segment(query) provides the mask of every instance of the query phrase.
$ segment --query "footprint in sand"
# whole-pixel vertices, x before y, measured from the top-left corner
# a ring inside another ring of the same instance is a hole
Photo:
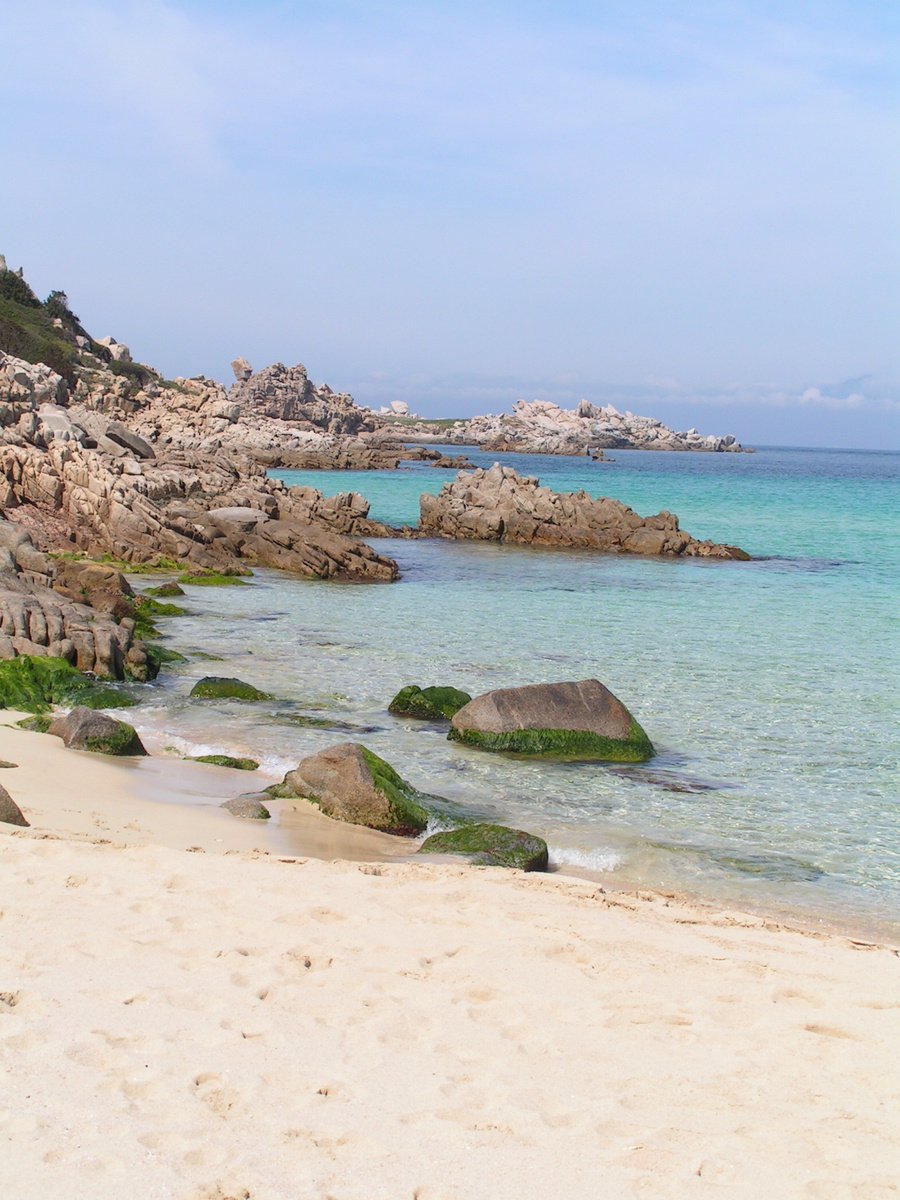
[[[195,1077],[193,1081],[193,1092],[213,1113],[226,1119],[240,1102],[240,1097],[238,1092],[227,1084],[221,1075],[213,1073],[204,1073]]]

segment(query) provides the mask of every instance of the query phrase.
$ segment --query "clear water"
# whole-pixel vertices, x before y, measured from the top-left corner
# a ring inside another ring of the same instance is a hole
[[[900,928],[900,699],[900,456],[878,453],[765,449],[752,456],[616,452],[605,465],[579,459],[505,455],[503,461],[555,488],[611,495],[645,513],[668,508],[693,535],[736,543],[758,557],[751,563],[674,562],[465,543],[392,539],[373,544],[399,562],[403,578],[395,585],[362,587],[306,582],[260,571],[249,588],[193,591],[187,604],[198,614],[166,621],[171,645],[222,656],[220,664],[194,659],[152,687],[135,723],[159,745],[253,753],[274,773],[342,738],[362,739],[416,785],[474,813],[541,833],[558,865],[592,870],[607,882],[684,891],[720,903],[869,931]],[[495,687],[594,676],[606,683],[636,713],[660,752],[646,767],[539,763],[481,753],[449,744],[441,728],[389,717],[386,703],[406,683],[450,683],[474,694]],[[393,473],[281,472],[281,477],[332,492],[359,489],[372,503],[371,515],[395,525],[416,523],[420,492],[437,491],[450,475],[417,463]],[[206,673],[236,674],[282,698],[260,706],[196,704],[185,699],[194,679]],[[304,714],[355,729],[297,727],[287,718]],[[481,465],[499,456],[468,452]]]

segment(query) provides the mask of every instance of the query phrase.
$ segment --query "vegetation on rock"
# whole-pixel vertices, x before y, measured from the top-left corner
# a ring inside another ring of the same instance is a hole
[[[237,757],[221,754],[210,754],[190,757],[188,761],[220,766],[245,771],[253,771],[259,769],[259,764],[256,760],[246,757]]]
[[[410,685],[400,690],[390,703],[388,711],[396,715],[401,715],[426,720],[443,720],[451,718],[473,698],[468,693],[452,687],[430,687],[422,689],[415,685]]]
[[[420,832],[426,828],[428,820],[428,812],[421,802],[427,798],[405,781],[387,762],[365,747],[361,747],[361,753],[369,769],[374,787],[383,794],[389,804],[394,821],[394,832]]]
[[[642,762],[653,756],[654,750],[649,738],[639,724],[632,718],[629,734],[625,739],[610,738],[586,731],[555,729],[523,729],[504,732],[492,732],[451,728],[447,739],[484,750],[569,761],[601,761]]]
[[[214,699],[234,699],[242,701],[259,701],[273,698],[268,693],[264,692],[249,684],[236,678],[211,676],[203,678],[196,683],[190,693],[191,698]]]
[[[495,866],[520,869],[524,871],[541,871],[546,869],[548,864],[548,847],[543,839],[520,830],[492,824],[470,824],[454,830],[439,832],[427,838],[417,852],[463,855],[476,865]]]
[[[0,662],[0,707],[15,709],[35,713],[47,712],[52,705],[78,705],[90,708],[131,707],[136,701],[126,693],[108,684],[98,683],[75,669],[65,659],[34,656],[21,656]]]

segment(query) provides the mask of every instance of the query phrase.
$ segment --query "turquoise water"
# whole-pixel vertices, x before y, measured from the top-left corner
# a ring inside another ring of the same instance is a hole
[[[463,810],[521,826],[545,836],[558,866],[591,870],[607,882],[686,891],[718,903],[838,924],[851,930],[897,928],[900,894],[900,771],[898,765],[900,574],[900,457],[895,454],[763,449],[753,456],[615,452],[613,463],[505,454],[502,460],[556,488],[612,495],[641,511],[674,510],[691,534],[739,544],[759,558],[750,563],[674,562],[477,544],[391,539],[373,544],[399,562],[403,578],[395,585],[366,587],[304,582],[261,571],[248,589],[195,590],[188,603],[198,613],[165,623],[173,645],[222,655],[226,665],[194,660],[153,687],[135,722],[155,743],[256,753],[273,773],[342,738],[362,739],[423,790],[438,793]],[[603,680],[636,713],[660,752],[646,767],[537,763],[481,753],[449,744],[442,729],[389,717],[386,703],[404,683],[450,683],[474,694],[497,686],[593,676]],[[358,489],[372,502],[371,515],[393,524],[415,523],[420,492],[439,490],[448,473],[417,464],[394,473],[279,472],[327,492]],[[212,671],[239,675],[280,696],[279,704],[201,707],[185,700],[193,679]],[[356,730],[299,728],[288,719],[302,713]],[[469,452],[474,462],[489,463],[499,456]]]

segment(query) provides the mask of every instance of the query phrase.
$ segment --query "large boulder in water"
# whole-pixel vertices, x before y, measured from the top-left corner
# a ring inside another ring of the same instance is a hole
[[[655,753],[647,735],[622,702],[597,679],[583,681],[542,684],[496,690],[477,697],[455,714],[448,736],[450,740],[487,750],[512,752],[525,755],[574,760],[644,761]]]
[[[282,783],[269,790],[278,798],[301,798],[312,802],[332,818],[394,834],[410,836],[420,833],[427,826],[428,814],[422,803],[426,799],[396,773],[384,760],[357,742],[333,746],[301,761],[297,768],[287,773]]]

